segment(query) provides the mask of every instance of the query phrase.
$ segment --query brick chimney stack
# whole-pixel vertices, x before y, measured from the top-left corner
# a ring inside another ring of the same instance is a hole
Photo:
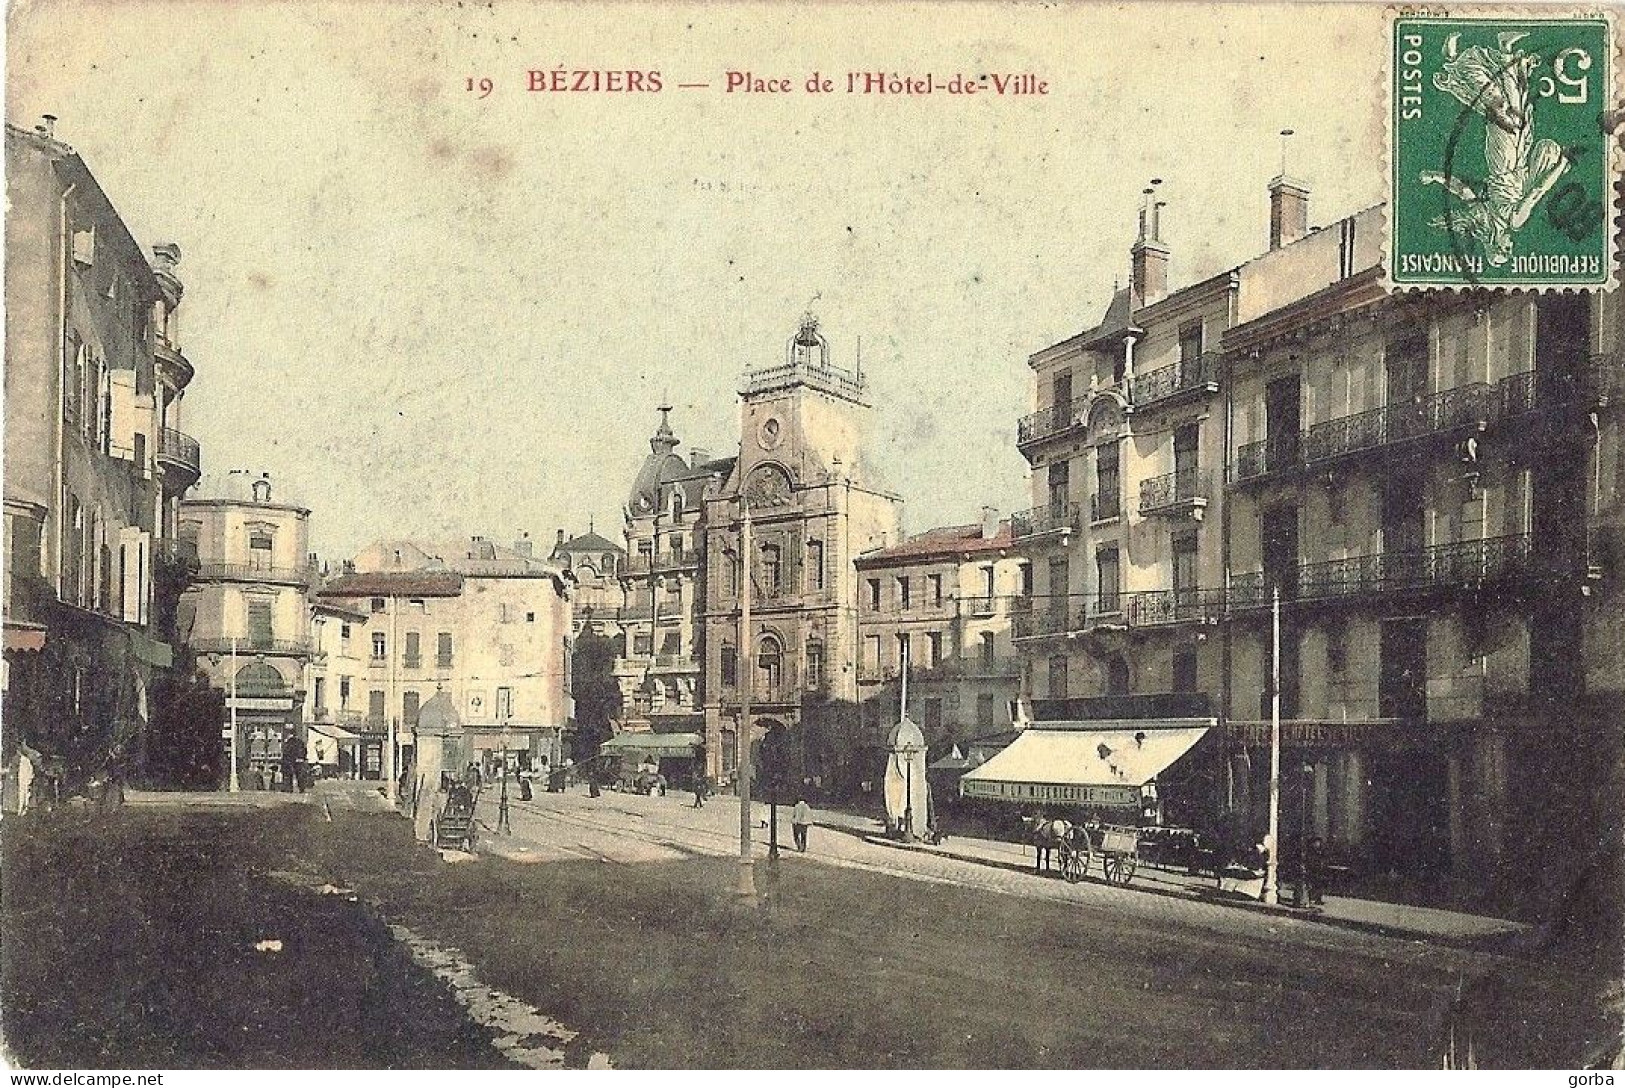
[[[1151,186],[1143,190],[1144,200],[1140,213],[1139,237],[1131,249],[1131,290],[1139,305],[1149,304],[1167,295],[1170,250],[1162,241],[1160,235],[1160,213],[1167,203],[1155,200],[1155,187],[1161,179],[1154,179]]]
[[[1270,207],[1270,250],[1278,249],[1303,237],[1308,233],[1308,214],[1310,190],[1305,183],[1280,175],[1269,181]]]
[[[983,505],[982,510],[982,539],[990,540],[997,536],[1000,528],[999,510],[993,506]]]

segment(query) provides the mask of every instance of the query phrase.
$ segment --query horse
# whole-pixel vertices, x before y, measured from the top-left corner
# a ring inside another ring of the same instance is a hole
[[[1035,850],[1035,873],[1043,872],[1051,867],[1053,851],[1072,837],[1074,825],[1067,820],[1037,815],[1023,815],[1021,821]]]

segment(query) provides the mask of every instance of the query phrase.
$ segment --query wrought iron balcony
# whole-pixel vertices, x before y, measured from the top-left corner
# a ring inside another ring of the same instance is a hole
[[[699,662],[693,655],[680,653],[662,653],[654,657],[651,668],[657,671],[675,671],[679,672],[694,671],[699,670]]]
[[[1139,407],[1145,407],[1189,394],[1218,392],[1219,353],[1206,353],[1194,358],[1181,360],[1173,364],[1136,375],[1133,384],[1133,403]]]
[[[1120,517],[1122,510],[1121,491],[1115,489],[1110,491],[1100,492],[1091,495],[1090,504],[1090,522],[1098,522]]]
[[[1496,383],[1496,409],[1500,419],[1511,419],[1538,410],[1574,404],[1590,407],[1606,407],[1617,390],[1621,372],[1620,363],[1612,355],[1598,354],[1590,357],[1577,375],[1543,373],[1532,370],[1509,376]]]
[[[1088,397],[1077,397],[1069,401],[1052,405],[1018,419],[1017,443],[1018,447],[1060,434],[1083,424],[1088,402]]]
[[[1411,591],[1473,586],[1523,576],[1531,571],[1532,535],[1526,533],[1457,542],[1423,549],[1372,554],[1297,565],[1288,575],[1270,578],[1263,571],[1237,575],[1231,579],[1229,602],[1231,609],[1269,607],[1272,597],[1271,584],[1280,583],[1282,600],[1312,601]]]
[[[1206,506],[1210,498],[1208,474],[1203,470],[1187,469],[1145,480],[1140,486],[1139,511],[1142,516],[1158,512],[1195,511]]]
[[[1033,606],[1015,614],[1015,637],[1022,639],[1083,632],[1102,627],[1136,628],[1157,627],[1188,623],[1216,623],[1224,617],[1226,596],[1224,590],[1191,588],[1043,597],[1033,598]]]
[[[637,553],[628,557],[623,568],[623,573],[631,575],[646,575],[652,572],[654,565],[652,556],[646,553]]]
[[[304,587],[314,583],[315,573],[308,568],[297,568],[243,564],[205,562],[200,564],[196,579],[206,581],[229,581],[288,585]]]
[[[195,482],[201,473],[201,450],[197,440],[176,429],[163,427],[160,432],[158,458],[161,466],[168,470],[177,471],[182,478],[189,477],[189,482]]]
[[[264,654],[279,656],[308,656],[316,652],[316,647],[308,641],[280,639],[260,639],[249,636],[244,636],[235,640],[237,656],[251,656]],[[191,638],[188,643],[196,653],[228,655],[232,653],[233,641],[230,637]]]
[[[171,343],[160,334],[155,340],[154,351],[157,373],[167,386],[176,391],[184,390],[193,378],[196,371],[179,348]]]
[[[1075,503],[1053,503],[1012,514],[1012,537],[1018,539],[1058,532],[1073,532],[1079,529],[1079,505]]]
[[[655,556],[653,563],[653,569],[658,572],[668,571],[689,570],[697,568],[699,560],[697,551],[665,551]]]
[[[1376,409],[1316,424],[1305,433],[1303,441],[1304,459],[1309,462],[1326,461],[1436,435],[1446,435],[1465,428],[1484,427],[1498,415],[1496,389],[1485,383],[1473,383],[1441,391],[1407,403],[1390,404]]]
[[[997,614],[1001,598],[997,596],[960,597],[959,606],[961,614],[976,617],[990,617]]]
[[[1241,445],[1237,449],[1236,458],[1230,465],[1231,482],[1238,483],[1280,476],[1302,467],[1302,447],[1298,433],[1288,433]]]

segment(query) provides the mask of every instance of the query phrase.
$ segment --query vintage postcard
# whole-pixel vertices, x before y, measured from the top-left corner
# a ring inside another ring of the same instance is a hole
[[[3,662],[0,672],[0,1054],[13,1084],[165,1086],[243,1081],[266,1069],[429,1079],[513,1071],[1126,1069],[1160,1082],[1215,1069],[1563,1070],[1569,1086],[1610,1084],[1625,1063],[1625,313],[1619,287],[1622,133],[1619,19],[1585,3],[1406,7],[1366,3],[550,3],[515,0],[19,0],[6,13]]]

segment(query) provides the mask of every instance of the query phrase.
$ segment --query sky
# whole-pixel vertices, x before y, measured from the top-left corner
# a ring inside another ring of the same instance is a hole
[[[379,538],[552,537],[555,528],[620,537],[622,505],[666,397],[683,444],[725,454],[738,446],[737,382],[745,368],[778,363],[803,311],[816,311],[837,365],[861,364],[870,381],[874,454],[915,531],[1030,505],[1027,468],[1014,446],[1016,421],[1034,402],[1028,355],[1097,322],[1127,265],[1142,188],[1158,176],[1175,287],[1237,265],[1267,246],[1267,181],[1280,170],[1280,129],[1293,128],[1288,172],[1312,184],[1311,224],[1328,223],[1380,199],[1384,188],[1384,18],[1382,5],[841,5],[408,3],[55,0],[12,5],[8,21],[5,117],[26,127],[51,112],[143,245],[173,240],[183,249],[182,347],[196,369],[180,425],[202,442],[205,471],[269,470],[283,493],[311,507],[313,548],[336,560]],[[846,95],[846,73],[1034,73],[1047,95]],[[530,70],[660,72],[659,94],[529,91]],[[793,93],[726,91],[727,71],[790,81]],[[813,72],[834,80],[834,92],[807,93]]]

